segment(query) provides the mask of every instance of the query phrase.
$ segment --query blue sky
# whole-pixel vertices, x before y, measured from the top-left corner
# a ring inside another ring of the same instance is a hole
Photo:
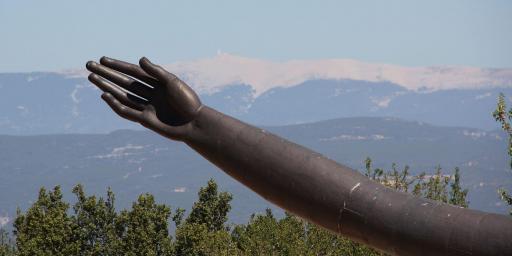
[[[59,0],[0,0],[0,72],[36,71],[53,70],[82,67],[86,61],[105,55],[135,61],[141,56],[147,56],[159,63],[169,63],[179,60],[188,60],[214,56],[218,50],[237,55],[274,60],[338,58],[345,58],[410,66],[451,65],[464,65],[486,67],[512,67],[512,1],[431,0],[427,1],[261,1],[115,1],[95,0],[81,1]]]

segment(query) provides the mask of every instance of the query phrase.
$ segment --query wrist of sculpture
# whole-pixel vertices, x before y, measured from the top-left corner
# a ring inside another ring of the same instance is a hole
[[[227,116],[216,110],[205,105],[202,105],[198,110],[195,118],[190,123],[189,132],[184,137],[182,141],[189,145],[208,144],[221,140],[225,141],[229,139],[224,136],[227,135],[235,135],[242,127],[242,122],[233,118]]]

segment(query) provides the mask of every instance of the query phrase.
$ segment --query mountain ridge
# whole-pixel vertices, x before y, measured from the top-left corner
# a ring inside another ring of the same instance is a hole
[[[253,91],[253,96],[257,97],[271,89],[281,87],[285,88],[295,86],[309,80],[323,79],[328,80],[361,80],[375,82],[390,82],[401,86],[406,89],[416,91],[430,91],[454,89],[474,89],[504,87],[512,87],[512,68],[482,68],[463,66],[408,67],[389,64],[364,62],[351,59],[292,60],[278,62],[244,57],[222,52],[218,52],[215,57],[184,61],[180,61],[162,65],[168,70],[176,74],[201,93],[214,93],[227,86],[237,84],[245,84],[250,85]],[[84,70],[68,70],[59,72],[70,77],[84,77],[89,73]]]

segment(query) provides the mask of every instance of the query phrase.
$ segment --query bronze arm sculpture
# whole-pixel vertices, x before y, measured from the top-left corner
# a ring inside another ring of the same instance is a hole
[[[384,187],[353,170],[337,163],[315,152],[216,111],[202,104],[195,92],[180,79],[144,58],[140,59],[140,66],[104,57],[98,63],[90,61],[86,66],[91,73],[88,79],[103,91],[102,97],[115,112],[122,117],[140,124],[170,139],[182,141],[227,173],[269,201],[303,218],[334,232],[394,255],[512,255],[512,217],[467,209],[416,197]]]

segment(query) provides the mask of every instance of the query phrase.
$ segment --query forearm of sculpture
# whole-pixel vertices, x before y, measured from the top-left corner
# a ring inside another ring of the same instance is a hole
[[[465,209],[438,202],[418,198],[408,194],[394,191],[370,180],[357,172],[306,148],[290,142],[263,130],[246,124],[207,107],[203,107],[193,124],[193,132],[184,140],[187,144],[228,174],[266,199],[283,208],[332,231],[344,235],[392,254],[437,255],[453,254],[462,255],[512,255],[512,222],[510,217]]]

